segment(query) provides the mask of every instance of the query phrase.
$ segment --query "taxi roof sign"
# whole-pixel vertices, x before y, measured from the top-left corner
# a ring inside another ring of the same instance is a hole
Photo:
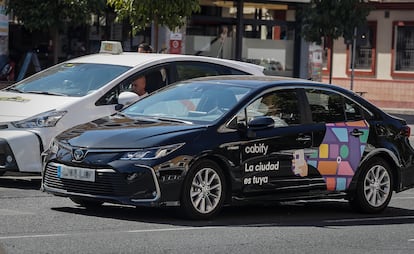
[[[121,54],[120,53],[124,52],[123,51],[122,46],[120,42],[116,41],[102,41],[101,44],[100,53]]]

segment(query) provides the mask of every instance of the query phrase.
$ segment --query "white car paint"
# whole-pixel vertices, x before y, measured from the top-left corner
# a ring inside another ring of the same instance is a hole
[[[75,97],[15,92],[10,90],[6,91],[7,88],[0,91],[0,158],[3,154],[4,162],[0,161],[0,173],[9,170],[24,172],[41,172],[42,166],[41,153],[46,150],[55,136],[61,132],[72,127],[116,112],[115,104],[96,106],[95,102],[123,80],[136,73],[157,64],[180,61],[194,61],[225,65],[255,75],[263,75],[263,67],[247,63],[207,57],[185,55],[151,54],[125,52],[118,54],[99,53],[70,60],[65,63],[96,63],[127,66],[132,68],[121,74],[101,87],[81,97]],[[42,127],[20,128],[15,125],[16,121],[24,121],[35,116],[49,111],[61,111],[66,112],[54,127]],[[47,74],[47,69],[32,76],[41,78]],[[15,87],[25,83],[26,79],[12,86]],[[6,167],[13,164],[17,164],[17,169]],[[132,99],[131,95],[122,97]],[[6,152],[8,148],[12,153]]]

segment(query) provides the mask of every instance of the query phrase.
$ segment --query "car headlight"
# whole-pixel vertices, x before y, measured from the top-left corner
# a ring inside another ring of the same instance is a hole
[[[140,150],[126,152],[122,155],[121,160],[139,160],[146,159],[148,160],[153,159],[157,159],[165,156],[169,154],[178,149],[186,143],[180,143],[178,144],[170,145],[158,147],[148,148]]]
[[[66,111],[59,111],[53,110],[51,111],[45,112],[21,121],[12,122],[13,125],[18,128],[39,128],[50,127],[54,127],[59,120],[68,112]]]
[[[54,154],[56,154],[58,152],[59,148],[59,144],[55,138],[51,143],[50,148],[49,146],[49,151]]]

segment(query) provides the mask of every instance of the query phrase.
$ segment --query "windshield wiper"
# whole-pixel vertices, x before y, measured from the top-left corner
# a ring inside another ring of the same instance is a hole
[[[10,88],[5,89],[8,91],[19,92],[17,93],[22,93],[24,92],[19,89],[12,87]]]
[[[41,94],[48,95],[63,96],[68,96],[65,94],[52,92],[40,91],[25,91],[26,93]]]
[[[161,121],[175,122],[178,123],[193,124],[193,122],[179,119],[173,118],[163,117],[155,116],[151,116],[154,118]]]

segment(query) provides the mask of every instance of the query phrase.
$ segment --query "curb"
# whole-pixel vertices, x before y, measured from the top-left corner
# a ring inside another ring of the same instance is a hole
[[[390,114],[395,114],[410,115],[414,115],[414,109],[404,108],[382,108],[382,110]]]

